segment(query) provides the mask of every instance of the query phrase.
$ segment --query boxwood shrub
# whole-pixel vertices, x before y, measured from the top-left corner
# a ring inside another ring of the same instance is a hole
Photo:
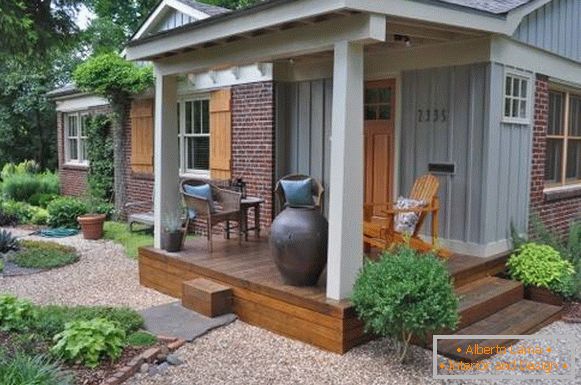
[[[54,200],[48,204],[47,209],[49,215],[48,220],[48,226],[55,228],[61,227],[68,228],[78,228],[79,226],[76,218],[81,215],[87,214],[88,209],[86,203],[76,198],[70,197],[62,197]]]

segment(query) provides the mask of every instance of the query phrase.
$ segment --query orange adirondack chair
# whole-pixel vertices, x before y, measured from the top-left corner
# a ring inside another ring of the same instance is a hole
[[[412,188],[409,198],[414,200],[427,202],[426,206],[415,208],[398,209],[392,206],[384,205],[375,205],[369,204],[364,206],[364,241],[366,248],[373,247],[381,249],[386,249],[396,244],[408,242],[412,248],[425,252],[435,250],[442,258],[448,258],[452,253],[442,249],[437,250],[439,201],[437,195],[439,187],[439,182],[437,178],[429,173],[417,179]],[[408,238],[394,230],[394,219],[397,214],[412,212],[418,213],[419,217],[413,233]],[[427,243],[419,237],[419,233],[425,220],[431,213],[431,231],[432,243]],[[379,212],[379,218],[376,217]]]

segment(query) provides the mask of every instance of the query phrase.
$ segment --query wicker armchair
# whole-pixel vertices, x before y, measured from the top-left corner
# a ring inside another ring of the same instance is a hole
[[[241,242],[244,223],[243,216],[240,205],[241,201],[241,194],[236,192],[219,188],[203,180],[183,180],[181,183],[181,191],[184,203],[187,209],[194,209],[196,213],[197,217],[205,219],[207,226],[208,248],[212,252],[212,228],[217,224],[226,222],[226,238],[229,239],[230,235],[230,221],[238,221],[239,242]],[[185,192],[184,187],[186,185],[199,186],[207,183],[210,185],[212,193],[214,210],[211,209],[211,203],[208,199],[191,195]],[[191,218],[187,214],[186,225],[186,230],[184,233],[184,242]]]
[[[318,180],[307,175],[297,174],[289,174],[289,175],[282,177],[277,183],[275,187],[275,194],[277,197],[281,210],[285,208],[286,204],[286,198],[282,187],[280,181],[285,180],[304,180],[310,178],[312,179],[312,193],[313,197],[314,205],[322,210],[323,208],[323,200],[324,188]]]

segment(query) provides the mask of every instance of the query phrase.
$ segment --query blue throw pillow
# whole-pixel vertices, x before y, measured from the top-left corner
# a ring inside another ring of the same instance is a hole
[[[291,206],[313,206],[314,202],[312,194],[312,178],[301,180],[281,180],[280,182],[286,199],[286,203]]]
[[[209,184],[205,184],[196,186],[186,184],[184,187],[184,192],[189,195],[201,198],[207,199],[209,203],[210,207],[210,212],[214,213],[215,211],[211,188]],[[197,214],[194,209],[189,209],[189,215],[191,219],[195,218]]]

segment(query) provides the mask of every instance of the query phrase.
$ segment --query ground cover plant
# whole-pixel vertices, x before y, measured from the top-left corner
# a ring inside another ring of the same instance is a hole
[[[9,260],[19,266],[24,268],[49,269],[65,266],[78,261],[79,257],[76,251],[73,247],[63,245],[53,242],[22,240],[20,243],[20,250],[10,255]]]
[[[391,337],[400,342],[400,361],[405,359],[408,346],[412,336],[423,337],[430,333],[445,329],[455,329],[458,323],[458,299],[454,293],[452,280],[443,263],[435,255],[419,253],[406,245],[391,251],[384,252],[377,261],[366,261],[356,281],[351,299],[360,318],[364,323],[367,331],[378,335]]]

